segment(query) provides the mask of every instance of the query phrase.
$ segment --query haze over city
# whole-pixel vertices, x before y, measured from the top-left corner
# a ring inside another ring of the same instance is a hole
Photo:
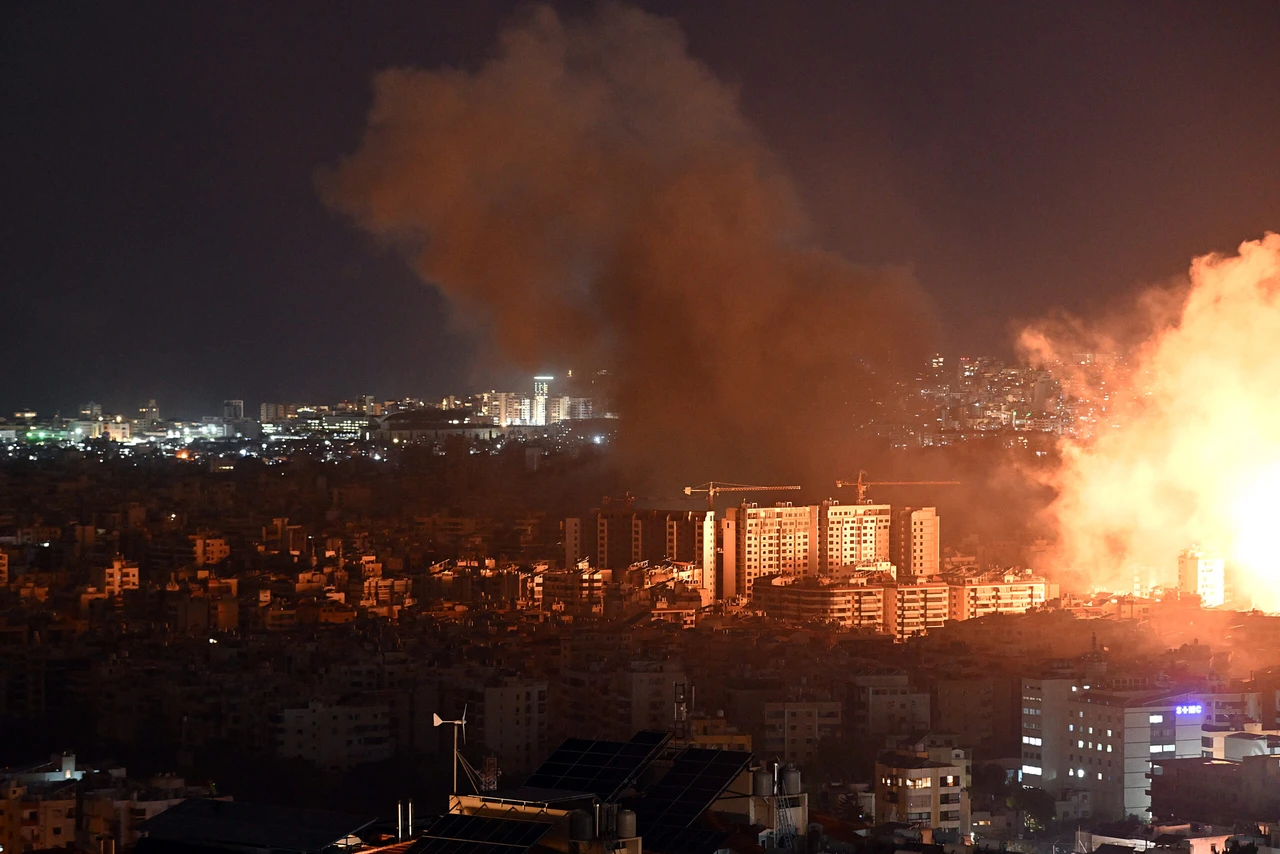
[[[0,390],[0,854],[474,854],[1053,853],[1122,854],[1127,850],[1270,854],[1280,841],[1280,562],[1273,533],[1280,506],[1280,169],[1280,6],[1264,5],[493,2],[461,6],[213,3],[6,7],[0,284],[6,305]]]

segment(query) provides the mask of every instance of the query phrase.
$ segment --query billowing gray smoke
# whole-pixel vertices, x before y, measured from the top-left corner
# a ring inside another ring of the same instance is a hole
[[[445,292],[467,318],[491,330],[492,341],[515,366],[534,371],[548,366],[607,366],[617,374],[623,448],[638,467],[686,481],[808,474],[850,439],[852,423],[871,414],[868,402],[896,367],[910,370],[933,326],[924,299],[905,271],[861,268],[806,242],[804,218],[788,179],[742,115],[733,92],[690,55],[676,25],[626,6],[608,4],[587,20],[562,21],[550,8],[537,8],[502,32],[493,58],[476,71],[399,69],[380,73],[366,133],[358,149],[319,179],[326,201],[371,233],[403,249],[421,278]]]

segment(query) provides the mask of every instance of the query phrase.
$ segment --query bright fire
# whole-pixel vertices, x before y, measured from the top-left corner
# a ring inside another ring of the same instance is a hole
[[[1096,425],[1091,436],[1065,440],[1062,466],[1051,479],[1059,494],[1050,511],[1060,537],[1053,565],[1061,575],[1075,575],[1096,588],[1125,592],[1146,584],[1175,585],[1178,552],[1193,545],[1220,551],[1228,562],[1228,586],[1233,587],[1236,605],[1280,611],[1280,235],[1269,234],[1261,240],[1243,243],[1235,256],[1206,255],[1192,262],[1189,286],[1176,302],[1149,298],[1142,303],[1151,331],[1128,359],[1128,370],[1113,373],[1104,388],[1077,371],[1076,394],[1108,395],[1107,418]],[[1068,366],[1067,386],[1071,387],[1070,367],[1081,361],[1070,354],[1106,347],[1111,342],[1096,333],[1082,335],[1076,331],[1029,329],[1021,341],[1034,360]]]

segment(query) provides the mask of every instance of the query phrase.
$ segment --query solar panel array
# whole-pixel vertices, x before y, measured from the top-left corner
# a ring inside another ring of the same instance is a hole
[[[646,851],[657,852],[664,854],[711,854],[722,847],[729,834],[718,830],[697,827],[685,828],[676,828],[669,826],[659,826],[644,833],[643,838],[643,846]]]
[[[537,843],[550,829],[549,825],[537,822],[482,817],[460,814],[450,814],[439,817],[408,850],[405,854],[521,854]]]
[[[749,765],[752,756],[750,752],[694,748],[690,748],[683,751],[676,759],[672,767],[637,803],[635,809],[641,822],[641,831],[647,841],[650,830],[661,826],[677,829],[690,827],[720,796]]]
[[[551,754],[526,782],[525,786],[595,794],[607,802],[614,800],[652,761],[670,738],[670,733],[643,731],[627,742],[590,740],[570,738]]]

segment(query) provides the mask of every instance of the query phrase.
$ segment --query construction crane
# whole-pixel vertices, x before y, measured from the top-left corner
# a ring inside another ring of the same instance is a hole
[[[857,480],[836,480],[837,489],[850,486],[857,488],[857,503],[862,504],[869,503],[866,497],[867,489],[871,486],[956,486],[961,485],[959,481],[873,481],[867,480],[866,470],[859,471]]]
[[[683,491],[685,495],[692,495],[696,493],[704,493],[708,496],[708,510],[714,510],[715,496],[722,493],[732,492],[797,491],[802,488],[797,485],[775,486],[766,486],[750,485],[722,482],[709,482],[697,487],[685,487]]]

